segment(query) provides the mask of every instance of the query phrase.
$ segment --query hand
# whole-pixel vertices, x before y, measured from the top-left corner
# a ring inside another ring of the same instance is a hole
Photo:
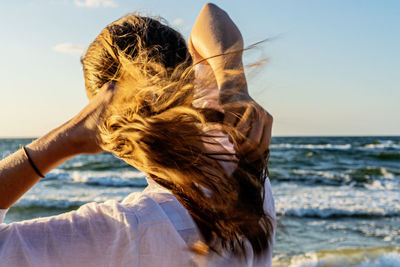
[[[272,120],[272,116],[259,105],[248,95],[246,79],[244,73],[242,60],[243,40],[240,32],[228,15],[228,14],[214,4],[206,4],[203,8],[195,22],[190,37],[188,44],[188,48],[195,63],[200,61],[203,69],[211,68],[218,84],[219,92],[219,96],[216,95],[214,90],[203,90],[194,104],[198,102],[208,108],[213,108],[220,111],[222,108],[225,114],[224,124],[235,127],[241,135],[233,140],[235,144],[235,149],[239,155],[246,156],[246,160],[252,160],[264,155],[269,148],[271,138]],[[236,50],[236,53],[210,58],[213,56],[231,52]],[[225,70],[235,70],[236,74],[231,74]],[[208,71],[201,71],[204,73],[211,73]],[[215,100],[218,96],[219,100]]]
[[[99,134],[98,126],[102,123],[106,114],[107,106],[109,106],[113,99],[117,90],[115,84],[111,83],[106,83],[99,91],[96,96],[92,98],[89,104],[69,121],[65,124],[66,134],[70,139],[74,148],[79,150],[76,152],[79,154],[85,153],[86,154],[95,154],[103,152],[101,145],[101,140]]]
[[[102,123],[107,111],[106,107],[111,103],[117,90],[113,84],[106,84],[84,109],[70,120],[38,139],[37,139],[25,147],[36,168],[44,175],[69,159],[79,154],[86,153],[97,153],[102,152],[99,139],[98,125]],[[40,180],[38,174],[34,169],[21,149],[0,161],[0,209],[8,208],[36,183]]]
[[[233,141],[236,151],[240,157],[244,157],[246,161],[251,162],[265,156],[269,149],[273,119],[271,115],[253,100],[237,102],[228,104],[224,106],[225,114],[224,121],[224,125],[233,126],[241,135],[235,137]]]

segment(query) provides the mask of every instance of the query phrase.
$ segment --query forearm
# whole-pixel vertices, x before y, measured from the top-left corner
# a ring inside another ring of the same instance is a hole
[[[63,163],[72,157],[81,154],[97,154],[103,151],[100,146],[100,142],[98,134],[98,125],[103,121],[106,108],[112,100],[114,94],[117,90],[115,84],[106,83],[88,105],[70,120],[37,140],[26,146],[28,154],[39,171],[44,175],[54,168]],[[0,209],[7,209],[35,184],[41,179],[38,174],[33,168],[23,150],[20,150],[0,161]]]
[[[27,191],[41,179],[35,171],[28,160],[22,148],[13,154],[0,161],[0,209],[4,209],[8,208],[12,205]],[[26,150],[37,168],[44,175],[56,167],[77,154],[76,145],[71,142],[71,138],[69,138],[66,123],[26,146]]]
[[[224,104],[241,101],[247,101],[251,100],[250,96],[249,96],[246,77],[244,71],[243,65],[241,65],[233,73],[221,71],[218,75],[219,75],[218,82],[218,86],[220,94],[219,95],[219,100],[220,104]]]

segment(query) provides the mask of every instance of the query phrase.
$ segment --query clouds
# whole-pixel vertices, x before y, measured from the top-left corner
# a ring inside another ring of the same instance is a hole
[[[178,18],[174,19],[172,23],[175,25],[182,25],[184,22],[185,21],[181,18]]]
[[[118,6],[116,2],[113,0],[74,0],[74,4],[79,7],[93,8],[106,7],[116,7]]]
[[[86,48],[82,46],[76,45],[74,45],[70,43],[64,43],[56,45],[52,48],[52,50],[57,52],[62,53],[73,55],[77,55],[79,56],[83,54]]]

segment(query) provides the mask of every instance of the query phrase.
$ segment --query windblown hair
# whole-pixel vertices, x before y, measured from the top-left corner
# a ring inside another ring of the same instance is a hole
[[[245,239],[249,241],[255,255],[259,255],[268,248],[272,235],[272,219],[263,211],[264,189],[268,159],[264,157],[251,162],[246,161],[245,155],[207,151],[205,144],[216,145],[213,134],[204,130],[210,126],[216,127],[228,133],[233,143],[244,137],[236,128],[222,123],[223,113],[192,107],[195,91],[193,64],[184,40],[178,32],[154,19],[133,14],[128,14],[105,28],[89,47],[82,59],[87,97],[92,98],[104,84],[111,81],[116,83],[122,92],[120,96],[109,109],[106,121],[101,127],[101,136],[104,148],[148,175],[159,184],[169,189],[189,212],[198,226],[208,248],[218,253],[231,252],[237,255],[246,255]],[[236,170],[230,175],[218,161],[233,161],[237,166]]]

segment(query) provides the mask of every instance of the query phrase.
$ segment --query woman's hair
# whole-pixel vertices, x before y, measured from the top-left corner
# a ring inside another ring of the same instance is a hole
[[[255,255],[259,255],[268,248],[272,235],[272,219],[263,211],[264,191],[264,184],[267,168],[267,157],[248,163],[244,155],[207,151],[205,144],[216,145],[215,135],[205,131],[205,127],[212,126],[222,128],[234,143],[240,138],[244,138],[238,130],[231,126],[222,124],[223,114],[219,112],[195,108],[191,105],[194,99],[194,77],[192,61],[183,38],[178,32],[154,19],[133,14],[128,14],[105,28],[91,44],[82,59],[86,90],[89,98],[93,97],[104,84],[111,81],[116,82],[122,92],[109,108],[106,121],[100,128],[104,148],[148,175],[159,184],[169,189],[190,213],[199,228],[208,248],[220,253],[230,251],[238,255],[246,255],[245,239],[249,241]],[[221,166],[220,161],[232,161],[238,166],[233,173],[229,173]]]

